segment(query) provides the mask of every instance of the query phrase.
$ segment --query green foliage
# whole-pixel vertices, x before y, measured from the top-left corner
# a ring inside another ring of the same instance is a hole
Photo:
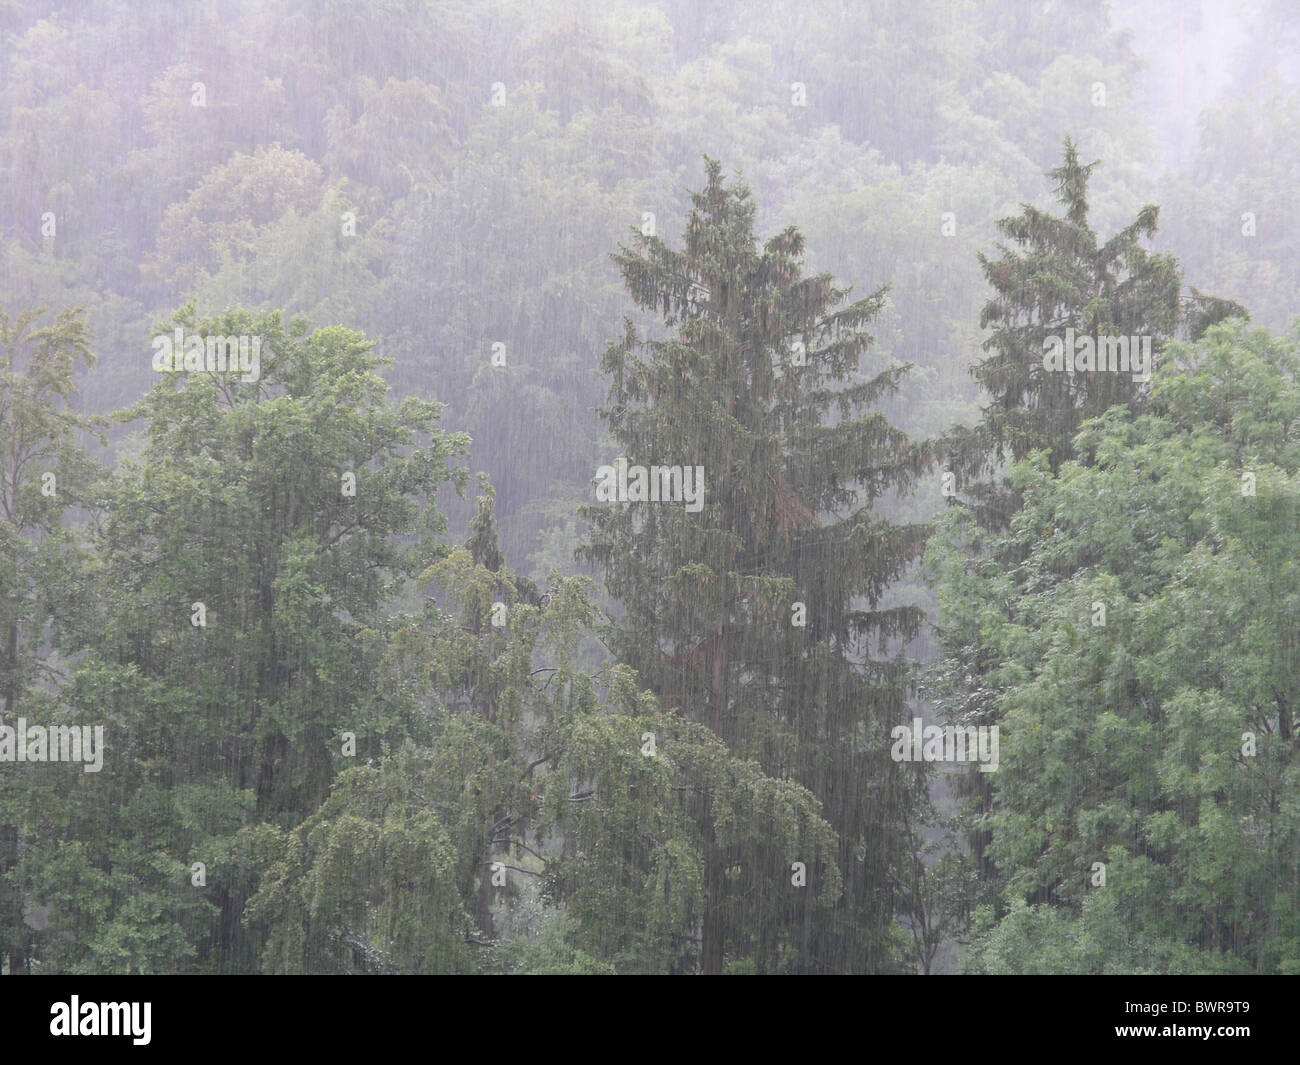
[[[350,731],[363,758],[409,732],[401,705],[373,683],[382,657],[367,628],[385,625],[384,607],[402,585],[443,552],[444,521],[427,500],[443,484],[465,477],[452,468],[467,441],[436,429],[437,406],[413,399],[389,408],[370,343],[354,332],[336,327],[311,333],[303,321],[284,327],[277,314],[258,319],[242,312],[199,323],[188,308],[175,321],[195,335],[257,335],[264,343],[259,380],[221,372],[166,375],[143,402],[122,417],[145,419],[148,441],[140,458],[124,460],[93,495],[99,510],[86,616],[77,624],[85,652],[58,697],[65,720],[104,723],[108,749],[104,767],[46,809],[36,805],[45,788],[32,781],[13,814],[33,869],[21,870],[23,892],[46,881],[42,859],[63,834],[79,842],[88,870],[112,868],[112,876],[74,877],[79,886],[57,912],[78,930],[74,949],[57,943],[50,960],[61,969],[168,971],[191,964],[228,971],[254,966],[259,947],[239,926],[244,900],[254,888],[233,841],[243,828],[268,821],[287,833],[321,806],[341,765],[341,735]],[[195,861],[209,867],[207,885],[181,881]],[[173,913],[175,929],[154,943],[158,912]],[[343,491],[342,474],[356,474],[356,495]]]
[[[822,800],[838,836],[838,866],[846,873],[846,903],[823,923],[800,933],[802,965],[874,970],[891,964],[892,881],[910,789],[879,740],[907,711],[900,663],[869,658],[874,649],[914,635],[920,619],[914,607],[884,608],[881,593],[919,553],[926,531],[922,525],[894,525],[872,512],[875,499],[907,490],[929,462],[929,452],[866,407],[897,388],[906,366],[863,377],[858,368],[871,339],[866,328],[884,302],[884,289],[850,304],[828,275],[802,276],[803,237],[790,226],[759,247],[753,233],[755,207],[744,184],[725,187],[719,164],[709,159],[707,187],[695,196],[682,251],[643,233],[616,258],[634,302],[678,328],[670,340],[643,339],[629,319],[622,339],[608,348],[602,365],[612,381],[605,419],[629,463],[702,466],[706,491],[698,515],[678,503],[589,506],[583,509],[592,531],[580,553],[603,566],[608,589],[626,608],[612,632],[613,646],[667,701],[773,776],[798,780]],[[715,839],[706,871],[705,968],[720,972],[725,950],[741,952],[753,927],[761,940],[783,915],[760,909],[762,894],[745,892],[754,909],[731,915],[720,900],[737,896],[727,881],[728,844]],[[806,626],[792,624],[796,602],[806,608]]]
[[[81,447],[83,435],[95,430],[99,420],[78,413],[75,375],[79,366],[93,364],[88,328],[82,308],[60,312],[51,324],[39,326],[45,308],[11,315],[0,310],[0,569],[0,688],[4,700],[0,723],[16,729],[20,717],[45,727],[67,723],[48,691],[64,673],[56,651],[77,647],[88,602],[84,581],[88,561],[81,536],[64,526],[64,513],[87,499],[98,470]],[[7,955],[11,972],[26,968],[41,942],[55,944],[60,956],[70,956],[58,934],[66,931],[68,883],[97,873],[86,866],[77,834],[51,859],[71,872],[67,882],[50,876],[32,847],[34,838],[62,839],[68,816],[68,788],[81,782],[78,768],[46,781],[16,775],[8,763],[0,777],[0,957]],[[117,953],[131,965],[138,963],[138,953],[123,945]],[[122,893],[128,887],[120,876],[110,887]],[[103,927],[102,936],[116,936]]]
[[[1159,212],[1153,204],[1145,206],[1134,221],[1103,242],[1089,224],[1088,185],[1097,164],[1081,164],[1075,144],[1067,137],[1062,164],[1048,173],[1064,213],[1058,218],[1025,203],[1021,216],[999,220],[998,228],[1016,247],[999,245],[1000,259],[978,256],[994,293],[981,312],[980,325],[993,328],[983,347],[992,353],[972,371],[994,402],[985,409],[978,433],[956,445],[956,467],[966,477],[992,470],[1000,460],[1018,461],[1040,447],[1048,451],[1053,471],[1073,455],[1072,442],[1082,420],[1120,404],[1139,409],[1145,394],[1134,373],[1104,368],[1067,373],[1044,367],[1045,342],[1074,330],[1077,336],[1147,338],[1154,363],[1162,360],[1165,342],[1175,334],[1180,314],[1180,269],[1172,256],[1148,253],[1139,242],[1154,235]],[[1074,352],[1066,349],[1064,357],[1073,372]]]
[[[271,973],[448,973],[473,971],[473,959],[466,938],[470,922],[456,888],[454,848],[445,829],[412,789],[408,757],[387,761],[381,769],[355,768],[340,774],[330,798],[297,828],[278,836],[275,856],[258,892],[249,900],[244,919],[267,928],[261,970]]]
[[[994,775],[989,850],[1009,913],[976,929],[972,966],[983,971],[1029,971],[1035,957],[1052,971],[1215,971],[1239,969],[1280,973],[1295,963],[1294,882],[1300,859],[1297,813],[1296,627],[1300,598],[1294,570],[1300,466],[1288,426],[1294,423],[1300,353],[1294,340],[1278,340],[1239,321],[1214,327],[1194,346],[1174,345],[1155,378],[1151,411],[1134,419],[1122,406],[1084,424],[1074,444],[1096,462],[1067,461],[1053,477],[1041,451],[1012,471],[1025,503],[1006,534],[986,540],[987,557],[1019,559],[1011,570],[984,565],[946,582],[942,603],[950,638],[980,650],[980,707],[1004,729],[1002,768]],[[954,507],[931,548],[931,562],[948,575],[964,565],[970,511]],[[1093,882],[1096,862],[1105,863],[1105,885]],[[1132,949],[1109,949],[1127,936]]]
[[[106,726],[105,767],[0,765],[0,970],[43,972],[804,972],[940,968],[977,902],[968,972],[1300,972],[1294,759],[1297,451],[1293,344],[1227,320],[1283,325],[1300,278],[1290,176],[1300,167],[1300,95],[1275,74],[1297,27],[1284,2],[1259,3],[1229,84],[1158,112],[1165,29],[1202,18],[1173,5],[770,0],[761,19],[742,1],[291,0],[272,6],[0,3],[0,286],[11,306],[79,309],[0,316],[0,696],[5,724]],[[1003,768],[959,783],[956,819],[886,755],[890,725],[912,717],[909,661],[935,654],[928,694],[942,720],[1002,725]],[[707,506],[589,508],[592,468],[613,458],[595,415],[609,336],[607,427],[631,462],[703,464]],[[1153,334],[1157,379],[1042,373],[1045,334]],[[175,328],[265,339],[261,376],[152,373],[149,339]],[[960,489],[928,550],[929,590],[911,569],[942,499],[922,437],[979,421],[948,441]],[[742,171],[754,194],[709,163],[704,192],[686,192],[702,151]],[[573,544],[585,539],[606,587],[574,577]],[[460,499],[468,438],[483,498]],[[831,277],[893,279],[856,300]],[[114,468],[107,476],[83,450],[98,438]],[[607,255],[629,225],[656,234]],[[94,416],[132,405],[111,429]]]
[[[540,936],[530,942],[517,942],[502,953],[503,964],[506,972],[515,975],[615,975],[617,971],[611,964],[602,961],[570,945],[568,941],[567,924],[562,916],[555,916],[547,922]]]
[[[737,894],[757,895],[770,910],[827,909],[840,895],[833,834],[813,796],[795,783],[767,778],[755,764],[734,758],[708,730],[662,708],[626,665],[588,673],[579,661],[596,619],[589,579],[552,573],[542,591],[506,567],[497,543],[491,493],[481,498],[471,540],[421,576],[445,597],[399,622],[385,658],[389,685],[432,703],[430,748],[403,766],[418,778],[422,804],[446,825],[457,855],[456,884],[478,927],[476,942],[488,950],[481,963],[508,971],[594,966],[624,972],[684,972],[698,966],[704,854],[718,845],[734,856],[728,872]],[[547,909],[540,938],[499,935],[506,922],[501,910],[525,905],[521,878],[533,880]],[[748,949],[770,970],[789,964],[789,936],[758,928]],[[811,886],[797,889],[790,883],[790,865],[804,860]]]

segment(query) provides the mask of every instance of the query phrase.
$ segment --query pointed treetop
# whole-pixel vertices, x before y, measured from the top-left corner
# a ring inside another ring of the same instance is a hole
[[[1063,141],[1063,165],[1046,172],[1052,178],[1059,201],[1067,207],[1066,216],[1071,223],[1081,226],[1085,224],[1088,212],[1086,189],[1093,170],[1101,161],[1097,160],[1085,165],[1080,163],[1077,148],[1068,134]]]

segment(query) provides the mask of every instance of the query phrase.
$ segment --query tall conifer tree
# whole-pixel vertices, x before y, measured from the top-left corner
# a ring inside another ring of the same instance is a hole
[[[872,509],[882,494],[907,490],[931,460],[928,447],[914,443],[869,406],[898,388],[906,366],[863,376],[860,363],[872,340],[866,328],[884,303],[885,288],[852,303],[829,275],[803,276],[803,236],[790,226],[760,246],[754,235],[754,205],[744,184],[725,186],[719,162],[707,159],[707,187],[694,196],[682,251],[641,233],[615,257],[635,302],[677,329],[671,340],[644,339],[629,319],[622,339],[608,347],[602,366],[612,379],[605,420],[629,464],[703,467],[705,491],[702,511],[667,501],[588,506],[589,538],[579,554],[603,566],[608,589],[626,608],[612,636],[617,653],[672,707],[711,728],[735,753],[758,761],[769,774],[797,779],[820,799],[838,837],[844,900],[828,918],[794,905],[789,918],[802,924],[801,946],[790,968],[864,971],[888,968],[896,958],[893,884],[916,778],[888,759],[890,726],[906,718],[907,672],[890,647],[913,636],[921,620],[918,608],[881,606],[882,594],[923,548],[925,527],[891,524]],[[745,928],[746,855],[719,850],[708,856],[703,955],[704,971],[718,971]]]
[[[974,483],[1006,461],[1018,461],[1037,448],[1047,449],[1052,470],[1075,456],[1073,441],[1082,421],[1121,403],[1137,411],[1144,407],[1150,386],[1131,372],[1115,372],[1101,353],[1091,370],[1074,368],[1082,352],[1063,352],[1073,372],[1046,368],[1050,337],[1064,342],[1070,329],[1074,338],[1149,338],[1152,364],[1161,358],[1166,343],[1181,333],[1196,340],[1213,322],[1246,312],[1233,302],[1203,295],[1195,289],[1180,297],[1182,270],[1174,256],[1150,252],[1142,245],[1156,233],[1160,208],[1146,204],[1131,223],[1104,242],[1089,222],[1088,183],[1098,162],[1081,164],[1075,144],[1066,136],[1061,165],[1048,172],[1063,213],[1058,216],[1023,203],[1023,214],[998,220],[997,228],[1012,244],[999,246],[1000,258],[978,257],[993,292],[981,312],[980,326],[991,331],[983,346],[989,354],[971,371],[992,399],[975,430],[957,434],[953,460],[959,480],[996,526],[1003,526],[1018,504],[1004,487]]]
[[[1001,538],[1022,506],[1022,495],[1003,474],[1007,466],[1043,449],[1053,475],[1072,459],[1091,466],[1094,456],[1075,450],[1080,424],[1118,405],[1138,414],[1149,407],[1150,384],[1098,361],[1091,370],[1077,368],[1079,352],[1065,351],[1074,373],[1045,367],[1050,338],[1120,338],[1150,338],[1152,371],[1173,339],[1199,339],[1212,324],[1231,316],[1248,317],[1239,304],[1191,290],[1182,294],[1182,268],[1172,255],[1150,253],[1143,245],[1156,231],[1160,208],[1146,204],[1131,223],[1104,241],[1089,221],[1088,183],[1098,162],[1081,164],[1075,144],[1066,136],[1061,165],[1048,172],[1063,213],[1057,216],[1024,203],[1022,215],[998,220],[998,230],[1013,243],[999,246],[999,259],[978,255],[992,292],[981,313],[981,326],[991,330],[984,347],[990,354],[971,371],[992,398],[977,426],[952,430],[947,451],[960,494],[949,501],[969,506],[971,519],[963,534],[963,551],[942,561],[936,547],[936,578],[942,585],[940,658],[927,691],[948,721],[967,725],[993,722],[996,686],[990,678],[1002,652],[983,643],[987,629],[981,611],[1002,609],[1007,596],[990,603],[980,595],[970,599],[969,579],[996,573],[1024,592],[1034,580],[1040,588],[1053,578],[1024,570],[1025,552],[1013,537]],[[971,825],[980,825],[991,806],[995,780],[973,771],[966,782],[974,795]],[[982,885],[994,884],[997,874],[986,854],[987,832],[971,827],[971,842]]]

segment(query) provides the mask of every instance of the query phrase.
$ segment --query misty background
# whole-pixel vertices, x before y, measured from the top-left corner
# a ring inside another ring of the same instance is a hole
[[[87,418],[129,409],[156,388],[152,340],[180,313],[194,323],[238,312],[354,329],[373,342],[392,401],[437,401],[443,433],[467,433],[464,484],[423,482],[447,521],[441,540],[513,568],[511,593],[543,613],[567,601],[552,576],[601,575],[574,552],[585,539],[594,472],[620,452],[599,414],[612,387],[600,360],[630,321],[643,336],[669,337],[663,318],[632,301],[613,254],[643,235],[679,248],[709,158],[751,189],[760,241],[794,224],[803,234],[806,273],[828,272],[858,299],[888,284],[859,379],[910,363],[900,389],[875,405],[914,442],[978,423],[988,398],[970,372],[987,354],[980,314],[991,292],[981,261],[1005,243],[997,220],[1059,205],[1048,178],[1069,138],[1091,171],[1088,221],[1105,240],[1155,203],[1160,217],[1148,250],[1176,257],[1185,285],[1248,308],[1252,325],[1283,333],[1300,309],[1300,8],[1287,2],[829,0],[599,0],[324,0],[64,3],[0,0],[0,307],[84,309],[94,366],[77,361],[67,408]],[[10,877],[11,927],[77,945],[48,947],[47,965],[168,971],[197,957],[211,971],[271,970],[303,947],[284,931],[305,913],[266,887],[290,861],[287,834],[326,815],[343,791],[314,806],[336,778],[317,766],[304,790],[257,794],[269,841],[223,790],[161,806],[160,839],[215,839],[231,872],[210,915],[175,918],[187,946],[82,946],[121,904],[52,903],[53,889]],[[540,943],[578,971],[691,971],[694,949],[663,933],[661,958],[569,938],[547,889],[494,898],[476,860],[491,860],[504,808],[483,800],[474,834],[450,827],[444,864],[478,925],[431,963],[421,950],[409,969],[472,970],[464,942],[547,972]],[[348,629],[348,639],[428,662],[437,697],[395,683],[391,693],[422,707],[480,706],[493,727],[508,698],[446,683],[459,666],[436,658],[462,632],[488,632],[482,593],[471,620],[444,630]],[[956,971],[964,929],[938,922],[910,960],[909,935],[930,919],[909,909],[888,944],[861,933],[881,971]],[[110,420],[79,439],[105,466],[142,460],[161,445],[137,419]],[[875,500],[876,513],[900,526],[931,521],[946,508],[938,473]],[[437,596],[409,584],[392,591],[393,610],[444,609],[476,579],[441,569]],[[524,829],[514,842],[534,858],[573,846],[597,828],[557,817],[547,831]],[[876,649],[932,667],[942,650],[932,625],[886,635]],[[917,604],[933,622],[940,597],[909,562],[878,605]],[[406,971],[349,924],[346,971]],[[50,678],[31,683],[48,694],[75,675],[72,654],[36,627]],[[447,780],[508,763],[500,747],[475,748],[467,733]],[[954,842],[934,818],[915,830],[915,862],[930,869]],[[214,732],[171,766],[235,764]],[[608,668],[608,643],[583,630],[573,667]],[[513,751],[527,773],[550,753],[544,728]],[[734,971],[770,971],[785,948],[763,942]],[[0,869],[24,869],[24,831],[13,827]],[[821,953],[803,916],[803,952],[839,972],[856,965]],[[958,797],[939,774],[928,786],[941,814],[954,814]],[[579,925],[584,919],[573,870],[556,892]],[[630,608],[597,579],[592,600],[617,618]],[[747,734],[732,749],[767,766],[764,736]],[[96,524],[99,505],[78,498],[67,524]],[[906,709],[933,720],[933,705],[909,689]],[[260,755],[268,768],[294,759],[270,741]],[[25,964],[42,951],[15,938],[6,949]],[[615,669],[609,700],[637,703]],[[493,488],[487,511],[471,488],[480,473]],[[196,811],[209,801],[227,820],[217,829]],[[819,815],[791,799],[802,833]],[[394,516],[391,534],[405,545],[418,538]],[[51,861],[45,882],[77,879]],[[399,747],[375,740],[372,766]],[[596,779],[596,754],[572,779]],[[161,909],[123,928],[168,921]],[[522,878],[542,876],[518,850]],[[361,910],[382,903],[358,887]],[[520,720],[551,720],[533,706]],[[446,809],[471,809],[459,792]]]

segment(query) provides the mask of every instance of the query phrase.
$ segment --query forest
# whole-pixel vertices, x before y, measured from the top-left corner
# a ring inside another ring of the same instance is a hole
[[[1286,0],[243,0],[0,0],[0,974],[1300,974],[1300,10]]]

